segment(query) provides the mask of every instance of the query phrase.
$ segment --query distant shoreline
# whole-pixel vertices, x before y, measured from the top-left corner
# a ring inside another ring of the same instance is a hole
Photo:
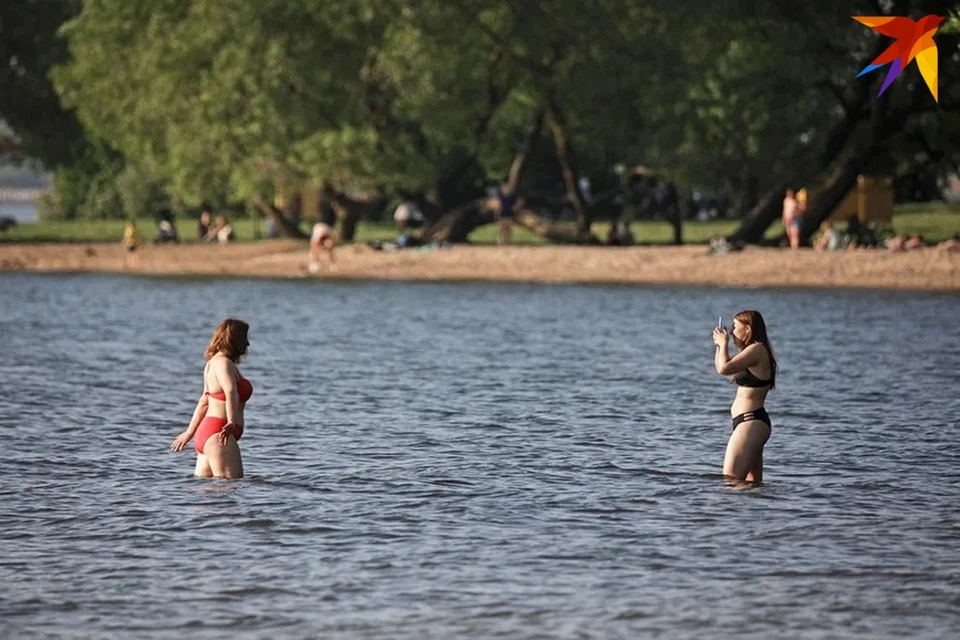
[[[745,251],[711,256],[703,246],[661,247],[627,247],[525,246],[519,247],[463,246],[427,251],[415,249],[384,253],[360,244],[337,248],[338,272],[307,273],[307,244],[289,239],[221,246],[197,244],[145,246],[138,251],[139,263],[126,265],[126,253],[118,243],[37,244],[0,242],[0,271],[108,273],[151,275],[219,276],[349,280],[476,281],[615,284],[692,285],[731,287],[871,288],[960,292],[960,253],[943,253],[931,248],[895,253],[884,250],[821,253],[808,249],[797,251],[749,247]]]

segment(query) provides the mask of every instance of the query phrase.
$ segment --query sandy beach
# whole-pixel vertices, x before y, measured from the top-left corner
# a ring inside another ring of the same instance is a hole
[[[125,251],[117,244],[38,244],[22,243],[0,244],[0,271],[121,273],[151,275],[220,275],[279,278],[354,279],[384,279],[430,281],[477,280],[519,282],[703,285],[741,287],[850,287],[960,291],[960,253],[945,253],[929,248],[905,252],[873,251],[816,252],[808,249],[796,251],[754,247],[722,255],[709,255],[706,246],[609,248],[605,247],[545,246],[494,247],[490,246],[458,246],[428,251],[414,249],[383,253],[361,245],[339,246],[335,255],[339,269],[312,274],[307,271],[307,243],[285,240],[217,246],[196,244],[144,246],[137,252],[138,262],[128,266]]]

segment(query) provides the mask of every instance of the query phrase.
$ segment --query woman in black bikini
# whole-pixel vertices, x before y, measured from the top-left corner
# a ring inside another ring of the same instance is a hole
[[[740,352],[730,358],[728,342],[731,335],[725,328],[718,327],[712,334],[716,346],[715,365],[718,373],[725,376],[731,375],[738,388],[731,410],[733,430],[727,445],[723,468],[724,475],[731,476],[741,481],[762,482],[762,450],[771,434],[771,420],[763,405],[768,392],[774,388],[777,366],[764,321],[760,313],[754,310],[745,310],[735,314],[732,332],[733,341]]]

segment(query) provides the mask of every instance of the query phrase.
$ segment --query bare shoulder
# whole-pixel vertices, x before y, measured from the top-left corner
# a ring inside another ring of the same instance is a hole
[[[755,347],[757,355],[757,364],[762,366],[763,369],[769,371],[772,366],[772,360],[769,349],[763,343],[755,343],[750,347]]]
[[[755,342],[744,348],[742,352],[745,358],[750,364],[752,366],[762,364],[768,364],[769,360],[769,352],[763,344]]]
[[[225,356],[217,353],[208,363],[210,370],[219,376],[228,375],[236,376],[239,372],[237,365],[231,360]]]

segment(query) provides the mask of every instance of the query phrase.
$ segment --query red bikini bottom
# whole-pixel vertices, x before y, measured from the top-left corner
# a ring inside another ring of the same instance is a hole
[[[198,453],[202,454],[206,440],[211,436],[218,434],[227,423],[227,419],[208,416],[202,420],[195,433],[194,438],[195,448]],[[235,426],[233,430],[233,434],[236,440],[239,440],[243,432],[243,428],[239,426]]]

